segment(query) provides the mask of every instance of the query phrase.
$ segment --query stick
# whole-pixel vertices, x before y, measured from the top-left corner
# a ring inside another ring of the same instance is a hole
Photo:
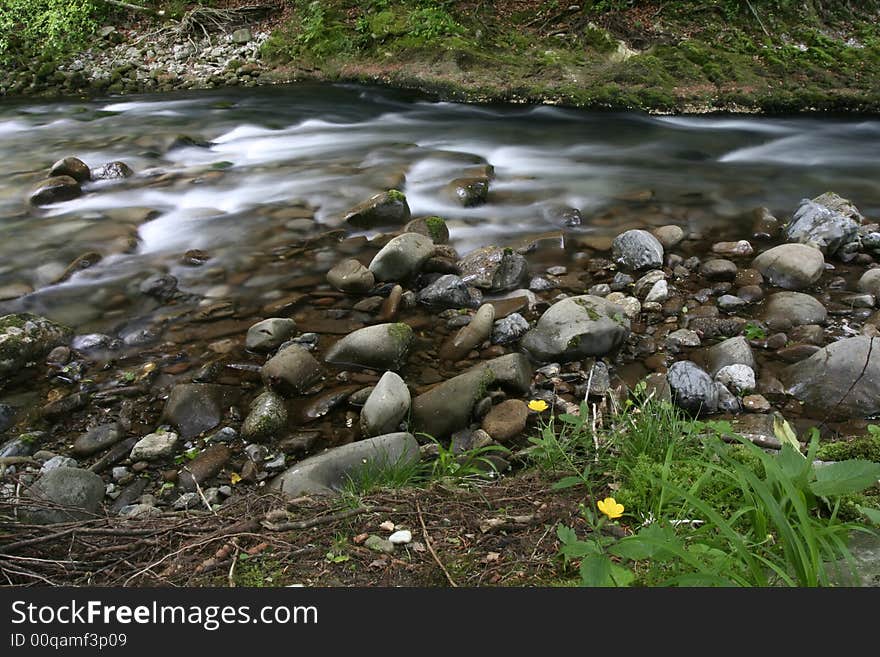
[[[416,505],[419,520],[422,528],[423,536],[425,540],[427,548],[435,561],[441,569],[445,576],[451,587],[457,588],[458,586],[449,573],[439,558],[433,547],[429,536],[427,530],[418,501],[417,500]]]
[[[283,523],[273,523],[265,520],[260,523],[263,527],[272,531],[279,531],[300,530],[345,519],[372,512],[384,512],[389,513],[394,511],[389,507],[380,507],[360,507],[329,515],[302,521],[295,521]]]

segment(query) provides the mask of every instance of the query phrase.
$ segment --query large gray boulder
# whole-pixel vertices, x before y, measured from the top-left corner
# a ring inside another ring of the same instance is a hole
[[[375,436],[395,432],[409,413],[411,404],[411,397],[408,387],[402,378],[394,372],[388,371],[380,379],[368,397],[361,412],[360,423],[363,434],[367,436]]]
[[[494,246],[489,246],[474,250],[467,254],[459,263],[462,278],[467,284],[492,293],[500,292],[514,289],[521,287],[527,282],[529,274],[528,264],[525,258],[511,249]]]
[[[320,380],[322,373],[320,365],[307,349],[295,344],[282,349],[263,365],[261,372],[261,376],[264,383],[268,386],[279,391],[283,394],[303,392]]]
[[[47,471],[25,492],[19,512],[20,518],[25,522],[36,524],[48,524],[73,521],[86,519],[95,515],[105,494],[105,486],[100,476],[88,470],[68,467],[60,467]],[[45,504],[45,506],[37,504],[29,505],[27,499]]]
[[[383,435],[347,444],[306,459],[289,468],[275,478],[271,483],[272,488],[292,497],[304,495],[333,495],[341,491],[350,480],[356,481],[366,471],[382,470],[386,468],[411,466],[418,462],[420,457],[418,444],[412,434],[403,432]]]
[[[786,387],[786,391],[809,407],[811,411],[844,418],[866,418],[880,413],[880,338],[858,336],[837,341],[821,349],[807,359],[794,364],[783,370],[781,378]]]
[[[69,341],[72,336],[71,330],[46,318],[26,313],[0,316],[0,385],[5,379],[45,357],[53,348]]]
[[[708,415],[716,412],[718,407],[718,392],[712,379],[708,374],[693,362],[684,360],[674,363],[669,369],[666,376],[672,395],[674,403],[686,411],[695,415]]]
[[[582,295],[565,299],[554,304],[541,317],[534,328],[522,338],[521,345],[536,359],[542,361],[565,361],[578,360],[588,356],[603,356],[619,348],[630,334],[630,324],[621,307],[602,298],[590,295]]]
[[[832,193],[826,193],[812,200],[804,199],[786,229],[787,241],[813,245],[827,255],[835,255],[845,244],[855,241],[857,237],[861,215],[850,202]]]
[[[645,230],[629,230],[616,237],[612,243],[612,256],[615,262],[625,269],[635,271],[647,269],[657,269],[663,267],[664,250],[662,245],[655,236]]]
[[[760,255],[753,260],[752,267],[760,272],[772,285],[791,290],[799,290],[810,286],[820,279],[824,271],[825,262],[822,253],[818,249],[802,244],[784,244],[770,249]]]
[[[412,328],[404,323],[385,323],[358,329],[335,343],[325,355],[325,362],[341,366],[353,366],[381,370],[398,370],[405,364],[414,336]]]
[[[238,388],[230,386],[202,383],[176,384],[172,389],[164,407],[161,420],[176,427],[183,438],[188,439],[217,426],[222,420],[227,409],[238,400],[240,393]]]
[[[369,269],[378,281],[403,281],[418,273],[424,263],[430,258],[434,251],[434,245],[431,239],[417,233],[405,233],[390,240],[374,257],[369,265]]]

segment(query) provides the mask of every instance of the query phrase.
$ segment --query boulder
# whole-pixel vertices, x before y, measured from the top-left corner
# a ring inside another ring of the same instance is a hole
[[[38,183],[31,191],[28,198],[30,204],[34,206],[42,206],[69,201],[77,198],[82,195],[82,191],[78,182],[70,176],[63,175],[49,178]]]
[[[468,284],[490,293],[495,293],[520,288],[528,282],[529,274],[528,264],[525,258],[511,249],[494,246],[489,246],[474,250],[467,254],[459,263],[462,279]]]
[[[529,392],[532,382],[534,371],[532,364],[524,354],[518,353],[508,354],[485,361],[471,369],[477,369],[488,368],[492,375],[494,382],[512,394],[524,395]]]
[[[91,179],[91,175],[89,167],[81,160],[75,157],[67,157],[55,162],[51,168],[49,173],[49,177],[67,176],[73,179],[80,184],[87,182]]]
[[[626,269],[634,271],[649,269],[657,269],[663,266],[664,251],[663,246],[658,239],[648,232],[643,230],[629,230],[616,237],[612,244],[612,256],[615,262]]]
[[[748,391],[755,390],[756,384],[755,371],[747,365],[741,364],[731,364],[723,367],[715,373],[714,379],[718,383],[720,383],[729,390],[738,394],[742,394]]]
[[[825,254],[830,256],[835,254],[846,244],[856,240],[861,216],[852,204],[833,193],[826,193],[812,200],[802,200],[785,231],[788,241],[813,245]]]
[[[708,374],[693,362],[684,360],[674,363],[669,369],[666,375],[666,379],[669,385],[674,403],[689,413],[696,415],[700,414],[705,415],[716,413],[718,406],[718,392],[712,379]]]
[[[487,201],[489,189],[489,180],[485,177],[468,177],[456,179],[450,182],[447,187],[447,193],[463,207],[473,207],[484,204]]]
[[[404,228],[404,232],[411,232],[420,234],[430,238],[434,244],[440,245],[449,243],[449,230],[445,220],[438,216],[429,216],[427,217],[419,217],[409,222]]]
[[[801,244],[785,244],[770,249],[761,254],[753,260],[752,266],[756,269],[773,285],[791,290],[803,289],[812,285],[820,279],[824,271],[825,262],[822,253],[817,249]]]
[[[522,339],[521,344],[536,359],[542,361],[563,361],[578,360],[588,356],[603,356],[619,348],[629,336],[630,324],[621,307],[602,298],[589,295],[583,295],[565,299],[554,304],[541,316],[536,325]]]
[[[381,370],[398,370],[405,364],[414,336],[412,328],[404,323],[388,323],[371,326],[356,330],[335,343],[326,353],[325,362],[340,366],[353,366]]]
[[[394,467],[404,467],[416,464],[420,457],[418,444],[412,434],[401,432],[383,435],[347,444],[306,459],[285,470],[271,482],[271,487],[291,497],[306,495],[332,495],[340,492],[349,481],[358,479],[364,472]]]
[[[72,330],[43,317],[25,313],[6,315],[0,318],[0,384],[6,379],[32,364],[43,359],[53,348],[69,341],[72,336]]]
[[[858,289],[872,295],[876,298],[880,298],[880,268],[875,268],[864,271],[858,282]]]
[[[91,170],[91,176],[93,180],[117,180],[127,178],[133,176],[134,172],[126,163],[119,161],[113,161],[102,165],[96,168]]]
[[[369,265],[369,269],[378,281],[404,281],[418,273],[422,266],[434,252],[434,245],[431,239],[417,233],[405,233],[390,240],[374,257]]]
[[[43,474],[25,493],[19,511],[20,518],[25,522],[35,524],[49,524],[87,519],[95,515],[105,494],[105,487],[102,478],[91,471],[70,467],[57,467]],[[28,499],[45,503],[53,508],[27,505]]]
[[[410,218],[411,214],[405,195],[395,189],[378,194],[350,209],[344,216],[344,221],[354,227],[368,229],[383,226],[397,226],[405,224]]]
[[[810,357],[786,368],[780,377],[786,387],[786,392],[807,405],[811,411],[830,415],[841,418],[868,418],[880,413],[880,338],[860,336],[838,340],[821,349]]]
[[[368,397],[361,412],[360,423],[362,431],[365,436],[376,436],[396,431],[409,413],[411,404],[411,397],[408,387],[401,377],[394,372],[388,371],[380,379]]]

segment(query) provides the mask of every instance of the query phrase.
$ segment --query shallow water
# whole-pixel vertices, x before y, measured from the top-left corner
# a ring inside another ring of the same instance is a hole
[[[392,184],[405,190],[413,215],[439,214],[448,220],[454,245],[460,254],[483,244],[514,244],[530,236],[560,230],[563,237],[612,236],[627,228],[676,223],[710,239],[749,238],[748,212],[761,205],[785,219],[801,199],[832,190],[853,200],[867,217],[880,215],[880,120],[862,117],[657,117],[634,113],[597,113],[543,106],[474,106],[432,102],[411,94],[357,86],[304,84],[258,89],[191,92],[84,101],[0,103],[0,157],[7,171],[0,182],[0,285],[28,285],[36,291],[22,299],[0,302],[0,310],[32,309],[68,322],[80,330],[121,330],[121,314],[129,324],[152,309],[133,300],[138,282],[151,273],[170,272],[180,279],[182,290],[217,299],[277,296],[277,280],[329,269],[336,255],[317,253],[315,262],[266,267],[264,255],[292,241],[337,226],[347,208]],[[26,207],[27,192],[57,159],[74,154],[93,167],[119,158],[137,172],[127,181],[91,184],[80,199],[37,210]],[[483,163],[495,169],[488,204],[466,210],[455,203],[444,186]],[[104,260],[60,284],[52,283],[72,260],[88,251],[98,251]],[[181,254],[193,247],[207,251],[212,258],[200,269],[180,265]],[[581,226],[563,227],[557,214],[560,207],[579,208],[583,218]],[[207,145],[168,148],[178,134],[205,141]]]

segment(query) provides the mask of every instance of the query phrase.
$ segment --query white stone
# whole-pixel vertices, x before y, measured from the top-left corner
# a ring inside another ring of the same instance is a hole
[[[715,375],[715,381],[720,382],[733,392],[740,393],[750,391],[755,389],[755,371],[750,367],[743,364],[733,364],[721,368]]]
[[[412,540],[412,533],[408,530],[399,530],[390,535],[389,539],[388,539],[391,543],[396,545],[401,544],[409,544]]]

